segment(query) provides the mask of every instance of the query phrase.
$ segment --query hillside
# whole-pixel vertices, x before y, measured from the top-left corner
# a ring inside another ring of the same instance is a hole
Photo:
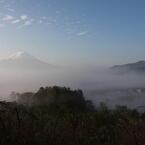
[[[145,61],[139,61],[135,63],[130,63],[122,65],[116,65],[111,68],[112,70],[117,72],[124,73],[131,73],[129,72],[136,73],[145,73]]]

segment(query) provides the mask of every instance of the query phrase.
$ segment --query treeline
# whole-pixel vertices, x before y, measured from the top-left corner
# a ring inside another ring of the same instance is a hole
[[[85,100],[82,90],[71,90],[70,88],[55,86],[53,87],[41,87],[36,93],[28,92],[20,94],[21,93],[13,93],[13,97],[15,97],[18,103],[28,106],[46,106],[51,109],[55,110],[58,109],[74,111],[80,111],[93,110],[95,109],[91,101],[89,100]]]
[[[28,97],[26,94],[17,94],[17,97],[20,97],[19,103],[13,102],[0,102],[0,145],[145,145],[145,113],[140,113],[136,110],[129,109],[125,106],[119,106],[112,110],[107,107],[103,102],[97,109],[88,109],[87,103],[92,104],[84,99],[83,94],[81,90],[70,90],[69,88],[53,87],[48,88],[41,88],[35,93],[28,93]],[[31,104],[28,104],[27,99],[32,100]],[[76,107],[72,107],[73,104]],[[76,99],[71,99],[74,97]],[[79,103],[75,101],[80,101]],[[65,94],[63,98],[63,94]],[[46,97],[47,99],[43,99]],[[52,99],[48,99],[49,97]],[[24,104],[24,100],[26,101]]]
[[[64,145],[144,145],[145,141],[145,114],[140,114],[135,110],[131,110],[125,107],[118,106],[115,110],[110,110],[103,104],[101,104],[97,111],[92,111],[78,112],[66,111],[58,110],[52,111],[45,106],[37,106],[27,107],[16,103],[12,103],[0,102],[0,144],[3,145]]]

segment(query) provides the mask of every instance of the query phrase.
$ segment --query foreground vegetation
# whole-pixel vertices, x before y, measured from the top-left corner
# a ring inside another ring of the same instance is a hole
[[[98,109],[94,109],[90,101],[83,100],[83,95],[81,91],[73,91],[69,89],[56,87],[58,88],[49,88],[50,89],[52,97],[55,93],[55,100],[51,99],[52,102],[48,105],[46,100],[43,102],[42,96],[47,99],[42,95],[45,91],[45,96],[49,96],[50,91],[46,88],[40,89],[37,93],[29,94],[32,102],[32,98],[36,97],[37,103],[35,101],[30,104],[24,103],[23,105],[22,100],[28,95],[20,94],[18,95],[24,98],[21,98],[21,103],[7,102],[0,102],[0,144],[3,145],[145,145],[145,114],[140,114],[135,110],[131,110],[126,107],[120,106],[113,110],[108,109],[105,104],[102,103]],[[73,100],[74,93],[78,98]],[[63,101],[61,101],[59,96],[62,96]],[[58,91],[56,96],[54,89]],[[66,95],[62,95],[62,91]],[[67,101],[65,96],[68,96]],[[58,102],[55,105],[54,102]],[[74,102],[77,100],[79,102]]]

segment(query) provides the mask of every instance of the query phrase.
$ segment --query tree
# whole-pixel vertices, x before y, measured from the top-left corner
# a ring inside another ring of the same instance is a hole
[[[34,104],[41,105],[57,106],[59,108],[70,108],[74,110],[85,110],[86,106],[86,104],[83,93],[81,90],[71,90],[70,88],[55,86],[53,87],[48,87],[44,88],[42,87],[34,94],[33,98]]]

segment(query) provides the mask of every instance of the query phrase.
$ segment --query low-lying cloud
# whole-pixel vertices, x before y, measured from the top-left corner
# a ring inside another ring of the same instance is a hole
[[[75,89],[79,88],[84,90],[85,96],[87,99],[91,99],[96,105],[101,102],[105,102],[109,105],[115,106],[116,105],[127,105],[131,107],[136,107],[144,104],[145,100],[144,98],[145,94],[144,88],[145,84],[145,74],[135,74],[131,73],[123,74],[116,74],[111,71],[107,68],[103,69],[97,68],[93,68],[71,67],[51,67],[47,69],[43,70],[38,68],[36,69],[13,69],[15,70],[9,69],[0,69],[0,92],[1,98],[7,99],[7,96],[13,91],[19,92],[32,91],[36,91],[39,87],[44,86],[51,86],[55,85],[64,86],[70,87]]]

